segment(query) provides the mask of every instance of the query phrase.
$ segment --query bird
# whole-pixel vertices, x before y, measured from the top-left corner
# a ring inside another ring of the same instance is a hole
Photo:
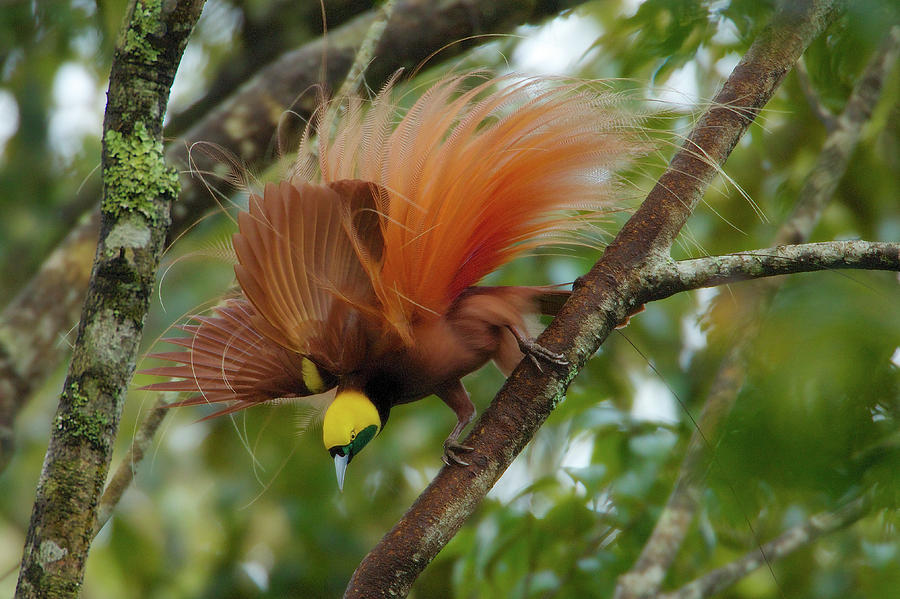
[[[473,450],[458,439],[477,412],[460,379],[492,361],[507,375],[526,355],[538,368],[567,364],[565,357],[536,343],[528,331],[533,315],[555,315],[571,292],[558,286],[482,286],[478,282],[510,261],[545,247],[575,242],[618,205],[623,189],[617,175],[645,150],[634,113],[624,108],[619,96],[584,82],[471,72],[442,76],[409,105],[392,79],[371,100],[355,96],[324,103],[302,136],[296,161],[280,180],[249,196],[247,209],[239,213],[233,243],[237,289],[209,313],[177,327],[187,335],[163,339],[181,349],[151,355],[170,364],[142,371],[166,379],[142,388],[194,394],[169,406],[222,404],[211,418],[284,398],[325,406],[321,422],[324,447],[333,459],[339,488],[343,490],[346,467],[385,427],[392,407],[436,395],[454,412],[458,421],[443,444],[443,461],[449,465],[468,466],[465,454]]]

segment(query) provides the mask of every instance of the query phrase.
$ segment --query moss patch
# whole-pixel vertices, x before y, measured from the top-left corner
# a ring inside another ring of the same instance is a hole
[[[102,412],[94,412],[91,408],[91,393],[82,390],[79,382],[71,382],[64,391],[71,407],[67,414],[59,414],[55,423],[57,430],[66,431],[70,439],[81,439],[88,442],[95,450],[104,451],[108,449],[109,442],[106,432],[111,423],[108,415]]]
[[[160,51],[152,46],[148,41],[153,37],[161,36],[165,31],[160,17],[162,4],[161,0],[145,0],[135,3],[130,27],[126,30],[121,45],[123,51],[148,64],[155,62],[159,57]]]
[[[108,159],[103,176],[106,192],[103,203],[103,211],[118,217],[124,210],[141,213],[156,225],[159,215],[159,208],[155,200],[162,196],[176,197],[179,189],[177,174],[174,170],[166,166],[163,156],[163,143],[149,133],[143,122],[137,122],[130,134],[125,134],[109,129],[105,135],[105,142]]]

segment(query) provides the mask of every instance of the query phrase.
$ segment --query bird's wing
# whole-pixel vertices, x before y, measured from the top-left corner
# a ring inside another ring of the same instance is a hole
[[[308,356],[334,374],[351,371],[364,356],[369,319],[380,316],[370,276],[379,268],[383,243],[371,185],[360,181],[343,181],[330,187],[284,182],[266,185],[263,196],[251,196],[249,211],[239,214],[239,232],[232,237],[238,262],[234,270],[242,290],[257,312],[251,323],[263,335],[290,351]]]
[[[411,106],[393,129],[390,119],[399,111],[386,89],[374,99],[368,113],[352,103],[339,122],[320,125],[318,131],[336,131],[318,138],[318,165],[326,183],[356,177],[375,183],[384,239],[383,267],[373,281],[387,319],[400,331],[419,318],[444,314],[458,294],[503,264],[526,251],[564,239],[568,233],[593,222],[585,214],[595,217],[616,204],[614,172],[646,148],[636,137],[636,121],[612,95],[578,84],[555,84],[546,80],[503,77],[466,88],[472,74],[451,76],[436,83]],[[308,165],[312,152],[299,160]]]
[[[154,383],[141,388],[148,390],[185,392],[195,394],[190,398],[168,405],[173,406],[195,405],[209,403],[234,402],[208,417],[220,416],[260,403],[283,397],[298,397],[321,393],[334,386],[335,378],[304,356],[288,350],[258,332],[253,324],[256,314],[252,305],[244,299],[233,299],[216,309],[214,316],[194,316],[195,324],[178,326],[190,336],[167,338],[162,341],[183,347],[182,351],[154,353],[148,357],[178,363],[173,366],[165,366],[142,370],[143,374],[176,378],[180,380]]]

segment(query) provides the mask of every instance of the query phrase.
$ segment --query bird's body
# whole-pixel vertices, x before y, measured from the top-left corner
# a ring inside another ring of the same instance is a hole
[[[230,402],[218,415],[277,398],[310,396],[337,387],[335,398],[325,413],[324,436],[342,479],[343,467],[384,425],[393,406],[436,395],[455,411],[459,421],[445,444],[445,461],[460,461],[458,438],[475,411],[459,379],[492,360],[507,374],[527,352],[536,362],[563,362],[563,357],[530,342],[526,324],[529,314],[555,314],[569,292],[547,287],[477,287],[479,279],[524,252],[556,241],[609,207],[613,168],[627,162],[639,147],[626,132],[629,121],[607,97],[535,80],[496,79],[463,91],[464,76],[441,80],[414,103],[395,127],[390,123],[398,109],[385,89],[365,111],[360,100],[352,100],[338,125],[331,121],[336,111],[327,111],[319,124],[320,138],[313,150],[307,142],[291,176],[250,197],[249,210],[238,215],[239,230],[233,238],[240,296],[226,301],[213,317],[197,317],[198,324],[180,327],[192,336],[170,340],[188,350],[156,355],[179,364],[146,371],[180,380],[156,383],[147,388],[200,393],[177,405]]]

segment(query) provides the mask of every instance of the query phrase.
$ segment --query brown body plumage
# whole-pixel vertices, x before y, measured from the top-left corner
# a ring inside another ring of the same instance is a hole
[[[243,297],[229,300],[211,317],[197,317],[198,324],[181,327],[191,337],[168,340],[187,350],[155,355],[180,364],[146,371],[180,380],[150,384],[149,389],[186,391],[200,394],[179,403],[232,402],[216,415],[280,397],[300,397],[339,388],[324,421],[326,446],[343,466],[384,424],[392,406],[436,394],[454,410],[459,421],[445,444],[445,459],[461,462],[457,438],[475,412],[459,379],[493,359],[506,373],[527,353],[539,361],[562,361],[527,338],[525,317],[538,312],[554,314],[568,293],[549,287],[475,287],[480,278],[522,253],[560,240],[610,207],[613,172],[636,153],[631,122],[608,96],[577,86],[501,77],[464,90],[465,77],[456,75],[436,83],[408,111],[394,128],[391,123],[398,111],[386,88],[366,110],[361,100],[352,99],[336,124],[337,109],[324,111],[317,128],[321,133],[315,146],[306,139],[294,172],[284,182],[267,185],[262,196],[251,195],[249,210],[239,215],[239,232],[234,236],[235,270]]]

